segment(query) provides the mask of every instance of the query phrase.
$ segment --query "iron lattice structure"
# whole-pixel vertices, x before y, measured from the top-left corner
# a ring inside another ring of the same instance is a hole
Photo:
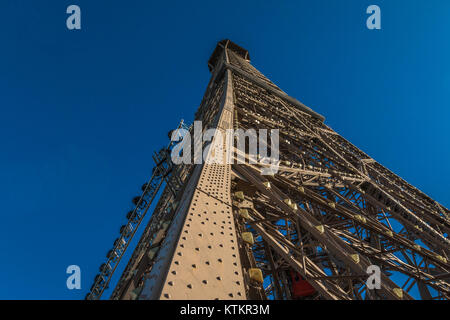
[[[154,213],[112,295],[111,299],[334,299],[338,300],[391,299],[410,300],[414,296],[424,299],[448,299],[450,295],[449,230],[449,210],[384,167],[345,139],[324,123],[323,117],[286,94],[251,65],[248,51],[228,40],[219,41],[208,63],[212,76],[195,118],[203,122],[203,130],[215,128],[222,133],[228,129],[279,129],[280,166],[276,175],[261,175],[264,164],[182,164],[174,167],[171,177],[179,182],[176,191],[166,186],[156,206]],[[370,265],[380,267],[380,289],[370,289],[366,283]],[[309,294],[297,294],[295,287],[299,279],[309,285]],[[225,141],[219,143],[219,152],[235,151],[234,144]],[[112,273],[103,270],[100,278]],[[92,292],[90,298],[100,297]]]

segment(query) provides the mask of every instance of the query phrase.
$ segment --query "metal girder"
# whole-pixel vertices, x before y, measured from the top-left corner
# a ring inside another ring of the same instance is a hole
[[[225,159],[229,147],[225,141],[219,141],[215,135],[211,144],[217,144],[217,148],[210,148],[204,164],[199,167],[199,174],[194,176],[191,186],[191,195],[182,200],[182,204],[169,230],[161,250],[161,254],[157,259],[144,285],[140,299],[246,299],[243,273],[240,260],[238,242],[236,234],[231,204],[230,190],[231,172],[230,165],[217,163],[210,159],[217,156],[219,151]],[[231,79],[229,71],[225,76],[225,89],[215,125],[220,133],[225,137],[225,130],[231,128],[233,121],[233,104]]]
[[[194,119],[203,121],[203,130],[216,127],[222,135],[226,129],[279,129],[280,161],[277,172],[271,176],[262,176],[263,164],[197,164],[187,175],[179,192],[165,197],[179,203],[163,233],[156,228],[147,228],[138,248],[139,252],[127,268],[126,278],[114,298],[167,299],[337,299],[349,300],[386,299],[406,300],[413,299],[413,288],[424,299],[449,299],[450,211],[384,167],[323,123],[324,118],[285,93],[250,64],[247,51],[228,40],[219,43],[208,63],[212,76]],[[379,265],[381,272],[381,289],[369,289],[366,283],[368,266]],[[314,293],[303,296],[294,291],[292,274],[300,274],[313,287]],[[229,141],[220,142],[216,134],[212,142],[221,145],[218,152],[224,155],[232,150],[247,161],[259,155],[240,154]],[[250,275],[249,268],[261,271],[263,282]],[[254,242],[244,240],[244,234],[254,234]],[[249,211],[246,219],[240,215],[240,209]],[[238,197],[233,194],[238,191],[244,194]],[[208,159],[215,156],[209,150]],[[162,211],[162,204],[155,213]]]
[[[317,220],[306,211],[301,208],[295,210],[285,203],[283,199],[288,199],[288,196],[284,194],[273,185],[270,190],[264,185],[262,180],[255,175],[248,166],[242,165],[236,165],[235,169],[252,183],[260,192],[264,194],[272,200],[285,212],[289,213],[298,217],[301,225],[313,235],[313,237],[326,247],[326,250],[331,252],[342,261],[357,275],[364,274],[371,263],[362,256],[357,263],[352,256],[358,253],[350,248],[342,239],[326,228]],[[386,296],[392,299],[399,299],[393,291],[397,286],[388,278],[382,274],[382,285],[381,289]],[[412,299],[407,293],[404,297]],[[321,226],[323,230],[317,228]]]

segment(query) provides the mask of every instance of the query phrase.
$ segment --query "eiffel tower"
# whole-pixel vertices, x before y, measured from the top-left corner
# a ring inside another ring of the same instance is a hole
[[[216,129],[213,142],[219,142],[219,153],[237,152],[232,141],[219,141],[217,136],[230,129],[279,129],[279,156],[278,171],[269,175],[263,174],[267,163],[207,163],[207,159],[214,155],[209,151],[204,162],[195,164],[174,164],[169,156],[178,141],[173,141],[154,156],[155,166],[151,180],[142,187],[142,195],[133,199],[134,207],[127,215],[127,221],[94,282],[86,299],[99,299],[109,283],[116,267],[157,193],[162,190],[149,221],[127,265],[109,299],[212,299],[383,300],[405,300],[420,299],[447,300],[450,296],[449,232],[450,228],[449,210],[383,166],[345,139],[324,123],[324,117],[285,93],[251,65],[248,51],[229,40],[221,40],[217,45],[208,62],[211,78],[194,120],[202,121],[201,132],[211,128]],[[178,126],[192,137],[194,128],[183,123]],[[194,140],[203,150],[207,144]],[[248,160],[251,155],[247,147],[244,157]]]

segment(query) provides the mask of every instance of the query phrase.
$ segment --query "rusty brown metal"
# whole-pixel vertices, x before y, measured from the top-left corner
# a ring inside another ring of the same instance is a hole
[[[449,233],[450,229],[449,210],[383,166],[346,140],[324,123],[324,118],[285,93],[250,64],[248,51],[228,40],[220,41],[208,63],[212,76],[201,104],[194,119],[203,121],[203,130],[214,127],[223,137],[227,129],[279,129],[280,162],[277,173],[263,176],[262,171],[267,165],[262,163],[228,164],[197,164],[186,170],[185,186],[178,195],[167,195],[165,201],[177,202],[177,208],[170,217],[161,213],[165,205],[158,205],[153,215],[162,217],[155,227],[146,229],[133,258],[112,297],[118,299],[302,299],[362,300],[375,299],[409,300],[414,298],[444,300],[450,297]],[[291,276],[294,272],[302,276],[316,290],[313,294],[302,296],[295,292]],[[367,269],[374,265],[380,268],[381,288],[369,289]],[[232,151],[235,158],[239,153],[229,140],[220,141],[216,133],[214,139],[221,147],[215,151],[225,155]],[[248,149],[243,156],[248,161],[250,155]],[[214,157],[210,148],[207,158]]]

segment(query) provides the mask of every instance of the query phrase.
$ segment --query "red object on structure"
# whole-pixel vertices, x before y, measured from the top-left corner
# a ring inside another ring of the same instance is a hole
[[[300,274],[296,272],[292,271],[291,270],[292,290],[293,298],[300,298],[309,296],[317,292],[316,291],[311,285],[310,285],[308,281],[304,280]]]

